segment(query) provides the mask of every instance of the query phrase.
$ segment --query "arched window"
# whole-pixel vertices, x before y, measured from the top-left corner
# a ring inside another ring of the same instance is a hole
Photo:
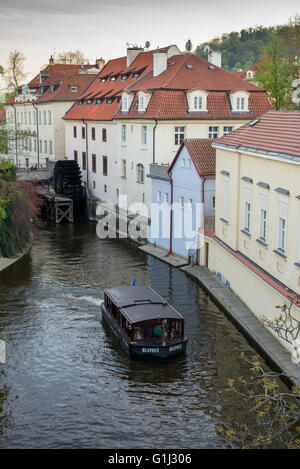
[[[144,166],[142,164],[138,164],[136,168],[137,168],[137,182],[142,183],[144,183]]]

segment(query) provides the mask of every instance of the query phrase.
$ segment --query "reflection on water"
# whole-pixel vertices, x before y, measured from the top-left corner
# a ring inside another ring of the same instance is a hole
[[[5,372],[0,375],[0,447],[42,447],[155,448],[215,448],[223,444],[215,429],[216,424],[225,422],[230,424],[232,418],[247,422],[248,409],[223,391],[229,377],[247,376],[247,367],[239,359],[240,352],[254,353],[251,347],[201,289],[181,272],[145,254],[126,241],[110,240],[101,241],[96,236],[94,223],[41,227],[36,234],[37,241],[30,254],[11,269],[0,274],[0,338],[7,342],[7,365],[0,365]],[[129,359],[100,321],[99,305],[105,288],[121,284],[129,284],[136,276],[138,284],[150,285],[184,315],[187,321],[186,331],[189,341],[187,356],[164,363],[145,363]]]

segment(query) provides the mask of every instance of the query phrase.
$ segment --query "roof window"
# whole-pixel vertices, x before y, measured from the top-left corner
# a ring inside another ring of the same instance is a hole
[[[186,68],[189,69],[193,69],[194,67],[192,65],[188,64],[186,64]]]
[[[208,65],[208,69],[212,71],[216,71],[216,68],[212,65]]]
[[[257,124],[260,120],[261,119],[257,119],[253,120],[252,122],[250,122],[248,126],[251,127],[252,127]]]

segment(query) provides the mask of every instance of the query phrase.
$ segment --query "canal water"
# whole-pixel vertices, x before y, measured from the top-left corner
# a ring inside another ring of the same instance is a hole
[[[147,255],[125,240],[98,240],[94,224],[84,223],[75,225],[42,226],[35,231],[36,242],[31,252],[10,269],[0,274],[0,339],[6,341],[7,363],[0,366],[0,448],[221,448],[224,442],[215,429],[217,425],[224,424],[229,426],[235,421],[247,423],[249,419],[249,410],[239,398],[223,391],[227,384],[227,378],[248,377],[248,366],[238,357],[242,351],[251,357],[255,352],[243,337],[203,291],[181,271]],[[186,331],[189,338],[188,355],[167,363],[144,363],[129,359],[102,324],[99,315],[99,306],[105,288],[121,284],[130,284],[135,277],[136,283],[150,285],[184,315],[187,321]]]

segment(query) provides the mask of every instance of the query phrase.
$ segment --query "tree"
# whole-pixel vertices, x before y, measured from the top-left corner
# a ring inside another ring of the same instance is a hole
[[[285,376],[274,372],[266,372],[261,365],[256,356],[249,360],[242,354],[243,359],[250,365],[251,381],[246,381],[242,376],[237,380],[229,379],[226,391],[235,393],[239,399],[243,399],[245,403],[250,403],[250,416],[248,424],[242,424],[235,422],[231,428],[227,428],[225,425],[217,427],[217,432],[226,440],[228,447],[256,448],[263,449],[275,447],[294,449],[300,449],[300,407],[299,403],[300,393],[300,387],[296,385],[289,391],[281,390],[277,378]]]
[[[85,56],[83,52],[77,49],[78,50],[62,52],[58,56],[57,63],[72,64],[84,64],[88,63],[88,59]]]
[[[265,49],[265,57],[259,64],[255,77],[255,82],[262,86],[266,91],[273,106],[277,110],[285,108],[290,90],[293,77],[290,74],[287,60],[285,58],[285,49],[282,41],[277,35],[274,38]]]
[[[300,449],[300,386],[294,382],[296,377],[299,382],[300,372],[300,321],[293,317],[291,310],[294,303],[300,304],[300,297],[296,294],[289,297],[289,302],[275,307],[281,311],[280,316],[270,321],[265,315],[260,318],[263,325],[270,328],[283,340],[292,346],[293,352],[293,361],[298,365],[299,375],[295,377],[273,372],[265,372],[256,356],[249,360],[242,354],[243,359],[251,365],[250,371],[253,379],[247,382],[241,377],[237,380],[229,379],[227,391],[233,392],[251,405],[251,412],[258,426],[258,431],[253,424],[247,425],[236,422],[232,428],[227,428],[223,426],[218,427],[218,431],[225,439],[229,445],[239,445],[245,448],[267,448],[275,445],[287,448]],[[292,385],[291,390],[287,392],[281,390],[277,381],[279,377],[287,379]]]
[[[3,75],[4,73],[4,69],[2,65],[0,65],[0,75]]]
[[[5,76],[7,84],[8,91],[13,91],[20,86],[25,79],[27,74],[24,71],[24,67],[25,57],[21,51],[14,50],[9,53],[8,65],[5,71]]]

